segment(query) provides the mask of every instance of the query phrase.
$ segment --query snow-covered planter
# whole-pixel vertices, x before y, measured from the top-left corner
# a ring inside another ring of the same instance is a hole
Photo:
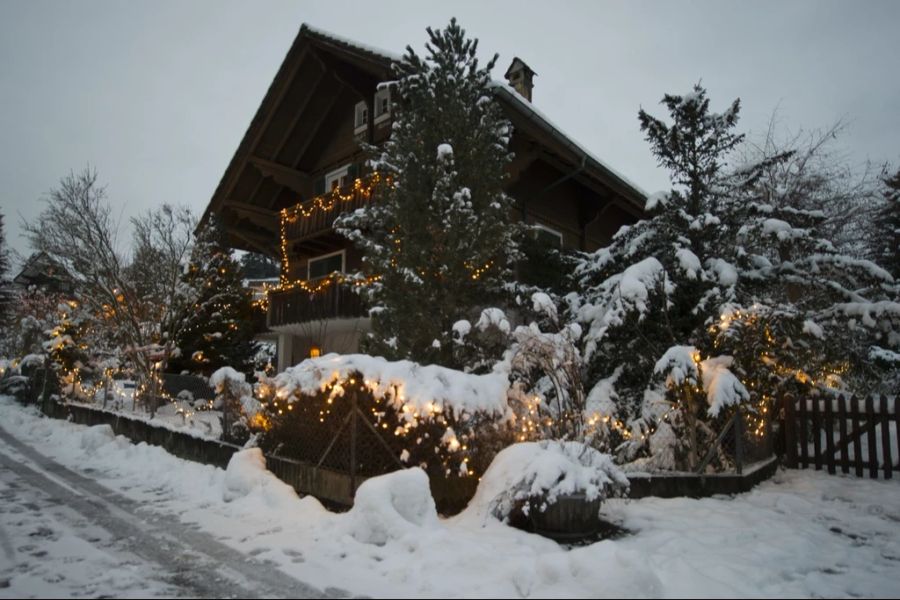
[[[482,478],[469,510],[516,525],[530,524],[538,532],[557,539],[584,537],[596,533],[600,527],[599,509],[603,499],[624,495],[629,487],[628,479],[614,464],[610,456],[580,442],[568,441],[540,441],[514,444],[498,454]]]

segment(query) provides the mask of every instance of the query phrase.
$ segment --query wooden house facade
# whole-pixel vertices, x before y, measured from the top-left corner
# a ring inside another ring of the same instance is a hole
[[[266,254],[282,261],[281,285],[269,293],[267,325],[278,337],[278,370],[318,353],[357,351],[359,338],[370,326],[362,300],[334,272],[353,272],[361,266],[361,253],[331,229],[335,216],[368,203],[371,181],[364,176],[366,159],[360,143],[378,144],[389,138],[391,127],[390,93],[378,84],[392,79],[391,63],[400,57],[303,25],[214,193],[203,218],[218,214],[233,247]],[[507,193],[515,199],[517,217],[536,226],[566,249],[593,250],[605,244],[620,226],[640,218],[645,200],[643,193],[564,134],[530,104],[534,72],[517,57],[505,74],[510,84],[495,82],[491,90],[513,126]]]

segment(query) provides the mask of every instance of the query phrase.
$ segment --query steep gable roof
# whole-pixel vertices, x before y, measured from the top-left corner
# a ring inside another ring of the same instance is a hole
[[[338,57],[384,81],[393,77],[391,63],[403,60],[401,55],[360,43],[316,28],[304,23],[274,78],[215,191],[201,219],[202,224],[212,212],[221,207],[242,166],[250,157],[253,144],[281,99],[305,50],[310,47]],[[491,87],[497,99],[514,122],[518,119],[545,134],[548,138],[538,140],[541,144],[552,145],[578,171],[602,181],[625,199],[629,210],[639,213],[643,210],[646,196],[643,190],[588,151],[570,136],[565,133],[546,116],[521,97],[507,83],[494,80]]]

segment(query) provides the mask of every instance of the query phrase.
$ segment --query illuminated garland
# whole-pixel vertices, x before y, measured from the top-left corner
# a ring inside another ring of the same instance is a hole
[[[301,218],[308,219],[318,212],[331,212],[342,203],[350,202],[356,199],[370,200],[373,192],[382,182],[390,183],[390,178],[383,176],[376,171],[365,178],[358,178],[343,191],[339,188],[334,188],[332,191],[280,211],[280,235],[282,262],[282,266],[280,278],[282,286],[287,283],[287,275],[290,271],[289,264],[287,233],[287,224],[295,222]]]

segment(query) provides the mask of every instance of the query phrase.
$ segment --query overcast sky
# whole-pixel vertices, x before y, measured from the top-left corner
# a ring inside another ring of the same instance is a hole
[[[536,71],[534,105],[602,160],[650,192],[668,187],[667,174],[657,169],[638,128],[637,111],[641,105],[662,117],[661,97],[664,92],[684,93],[701,78],[717,111],[737,96],[743,101],[741,131],[763,132],[776,106],[783,128],[822,128],[843,117],[851,125],[840,143],[853,161],[900,162],[900,1],[832,2],[638,2],[534,0],[460,2],[226,1],[60,2],[2,0],[0,4],[0,208],[5,217],[8,244],[23,254],[30,250],[18,227],[22,218],[33,219],[40,213],[41,199],[68,171],[95,166],[123,220],[162,202],[186,204],[200,214],[205,207],[302,22],[396,53],[410,43],[420,51],[426,38],[425,26],[442,26],[454,15],[473,37],[479,38],[482,53],[501,54],[495,76],[500,78],[514,55],[520,57]]]

